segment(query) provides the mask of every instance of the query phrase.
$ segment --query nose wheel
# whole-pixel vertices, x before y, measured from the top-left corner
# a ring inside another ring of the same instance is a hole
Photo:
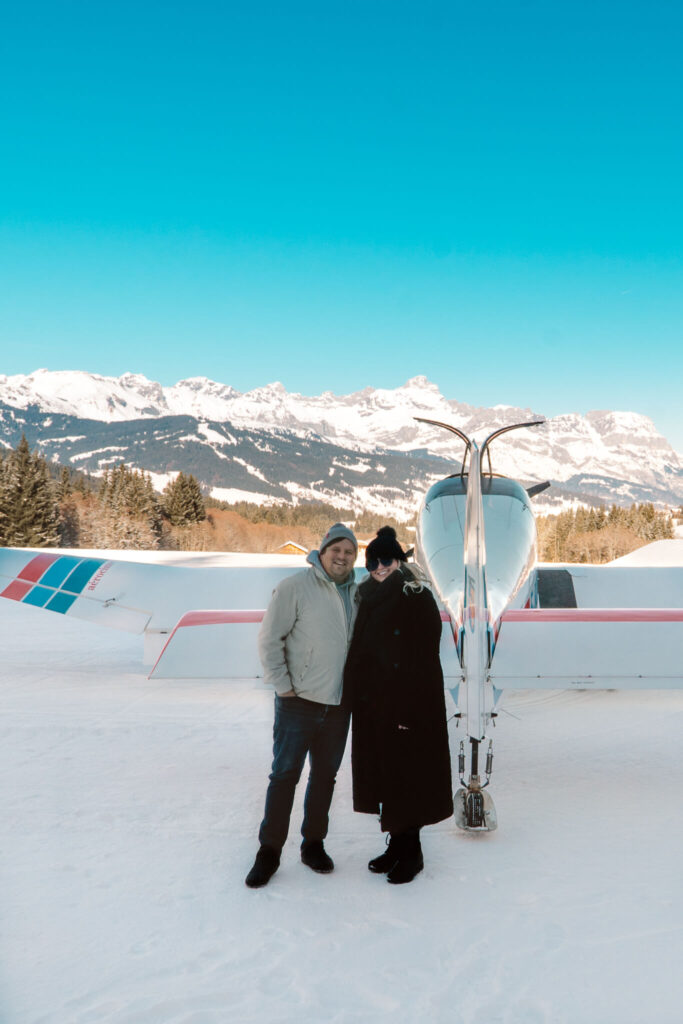
[[[454,795],[454,812],[456,825],[464,831],[492,831],[497,829],[497,817],[494,803],[490,795],[485,791],[468,788],[461,788]]]
[[[482,783],[478,771],[478,751],[479,741],[471,738],[471,771],[469,780],[465,782],[465,764],[464,741],[460,743],[459,762],[461,788],[454,795],[454,814],[457,827],[467,831],[494,831],[497,827],[497,817],[494,803],[486,788],[489,784],[493,760],[492,745],[490,741],[486,762],[486,780]]]

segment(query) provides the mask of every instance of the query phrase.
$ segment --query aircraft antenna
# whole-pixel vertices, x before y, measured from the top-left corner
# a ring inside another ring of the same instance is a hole
[[[461,471],[460,476],[463,478],[467,456],[471,448],[471,440],[460,430],[455,426],[439,421],[418,417],[412,417],[417,421],[443,428],[457,435],[460,439],[464,441],[466,446],[461,465]]]
[[[484,441],[481,448],[482,457],[486,451],[488,456],[489,470],[492,476],[491,458],[489,445],[492,441],[501,435],[512,430],[519,429],[525,427],[531,427],[544,424],[547,420],[538,420],[510,425],[500,428],[489,435]]]

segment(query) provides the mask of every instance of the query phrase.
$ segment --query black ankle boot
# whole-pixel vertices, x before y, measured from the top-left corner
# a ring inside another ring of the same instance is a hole
[[[255,888],[265,886],[278,868],[280,863],[280,852],[271,846],[261,846],[256,856],[254,864],[245,879],[245,884],[251,888]]]
[[[322,840],[304,840],[301,846],[301,861],[312,869],[318,873],[328,873],[332,872],[334,868],[334,864],[332,860],[325,850],[324,845]]]
[[[398,856],[396,862],[387,875],[387,881],[393,884],[404,884],[412,881],[419,872],[423,870],[424,863],[419,836],[419,830],[412,830],[396,837],[397,849]]]
[[[390,834],[388,844],[384,853],[369,861],[368,868],[372,873],[386,873],[390,871],[397,862],[398,858],[396,843],[396,837]]]

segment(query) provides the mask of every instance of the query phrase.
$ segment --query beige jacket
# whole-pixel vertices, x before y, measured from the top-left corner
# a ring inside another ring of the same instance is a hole
[[[258,639],[258,651],[264,670],[264,678],[280,695],[294,689],[298,696],[314,702],[336,705],[341,704],[343,673],[357,609],[356,582],[348,583],[352,617],[348,623],[343,600],[335,584],[321,568],[315,551],[309,556],[311,567],[286,578],[276,588],[264,617]]]

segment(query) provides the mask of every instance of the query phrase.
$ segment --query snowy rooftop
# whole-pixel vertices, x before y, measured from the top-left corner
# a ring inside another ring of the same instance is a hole
[[[677,538],[672,540],[659,540],[646,545],[626,555],[612,561],[609,565],[654,566],[683,566],[683,539]]]

